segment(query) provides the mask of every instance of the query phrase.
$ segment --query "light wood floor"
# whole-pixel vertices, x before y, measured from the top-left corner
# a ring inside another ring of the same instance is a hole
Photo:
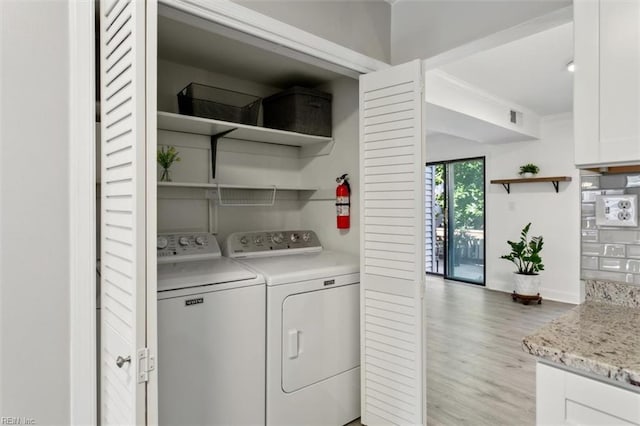
[[[523,426],[535,424],[535,359],[521,350],[521,338],[575,306],[546,300],[540,305],[524,305],[512,302],[509,294],[487,290],[483,288],[454,282],[445,282],[439,278],[428,277],[426,294],[427,342],[427,425],[490,425],[494,426],[503,425]],[[356,426],[359,422],[349,424]]]

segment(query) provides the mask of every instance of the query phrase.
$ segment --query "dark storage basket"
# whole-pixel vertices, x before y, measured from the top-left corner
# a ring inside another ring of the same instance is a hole
[[[299,87],[294,87],[266,98],[263,101],[263,113],[264,127],[272,128],[314,135],[331,137],[332,132],[332,114],[331,105],[332,95],[315,90]]]
[[[231,122],[253,125],[257,125],[259,111],[261,98],[243,93],[228,90],[195,83],[191,83],[178,93],[178,104],[180,114],[195,116]]]

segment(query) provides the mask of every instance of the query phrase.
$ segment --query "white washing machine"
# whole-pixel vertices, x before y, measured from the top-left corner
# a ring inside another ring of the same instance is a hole
[[[231,259],[222,257],[216,238],[209,234],[183,234],[179,235],[159,235],[158,240],[158,327],[159,425],[259,425],[265,423],[265,283],[263,277]]]
[[[224,255],[240,260],[245,265],[265,277],[267,287],[266,321],[267,327],[266,424],[275,426],[290,425],[311,425],[334,426],[343,425],[360,416],[359,259],[353,255],[323,250],[315,233],[311,231],[284,231],[236,233],[229,235],[224,246]]]

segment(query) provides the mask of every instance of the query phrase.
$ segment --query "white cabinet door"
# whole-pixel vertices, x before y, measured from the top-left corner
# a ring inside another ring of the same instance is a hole
[[[575,152],[576,165],[605,165],[640,162],[640,3],[636,0],[575,0],[574,5],[575,47],[574,55],[576,67],[574,78]]]
[[[599,0],[575,0],[574,5],[574,62],[576,69],[574,76],[574,119],[575,161],[576,165],[591,165],[600,163],[600,152],[599,71]]]
[[[145,1],[127,0],[100,0],[101,177],[101,265],[102,277],[101,300],[101,423],[123,425],[157,423],[157,415],[152,409],[158,405],[147,399],[147,395],[156,396],[157,381],[149,378],[153,360],[146,357],[145,348],[149,348],[153,358],[155,350],[155,308],[151,309],[151,318],[147,318],[147,302],[156,303],[155,257],[155,129],[148,129],[147,125],[155,126],[155,120],[149,123],[148,116],[155,117],[155,86],[151,92],[147,86],[147,73],[155,74],[155,59],[152,69],[148,69],[147,52],[155,56],[155,47],[147,51],[147,37],[150,33],[150,43],[155,43],[155,4],[148,8]],[[149,160],[148,148],[154,156]]]
[[[600,2],[600,46],[599,50],[600,54],[600,128],[601,162],[607,163],[636,161],[640,160],[640,2],[636,0],[607,0]]]
[[[640,425],[640,394],[622,388],[547,365],[538,362],[536,374],[536,425]]]
[[[361,397],[362,423],[368,425],[410,424],[417,425],[426,423],[424,336],[422,297],[424,289],[424,139],[421,89],[423,78],[420,60],[361,76],[360,84],[360,182],[362,206],[360,216],[362,225],[360,246],[361,266]]]

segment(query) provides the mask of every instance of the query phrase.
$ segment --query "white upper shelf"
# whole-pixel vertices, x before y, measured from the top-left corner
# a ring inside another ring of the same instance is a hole
[[[225,137],[232,139],[238,139],[265,143],[295,146],[308,146],[320,143],[327,143],[332,141],[332,137],[326,137],[310,135],[274,129],[228,122],[198,117],[165,112],[158,112],[157,121],[158,129],[165,130],[205,135],[209,136],[221,133],[229,130],[236,129]]]

